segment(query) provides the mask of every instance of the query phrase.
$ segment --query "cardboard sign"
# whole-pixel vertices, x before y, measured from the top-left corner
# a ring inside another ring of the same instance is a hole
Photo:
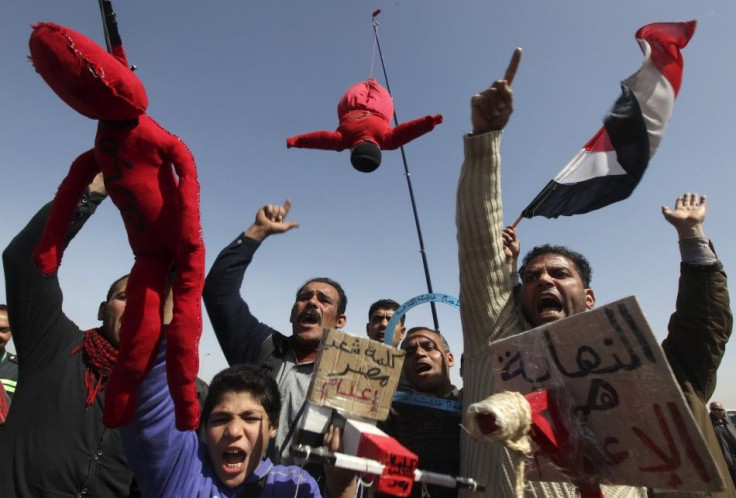
[[[336,330],[325,330],[320,347],[308,399],[315,404],[344,410],[347,414],[374,420],[386,420],[394,392],[398,384],[405,355],[404,351],[369,339],[355,336]]]
[[[722,482],[711,456],[660,347],[646,321],[635,297],[629,297],[585,313],[533,329],[525,333],[493,343],[491,349],[495,361],[493,374],[499,391],[517,391],[523,394],[540,389],[548,389],[562,397],[573,433],[569,442],[576,456],[584,456],[588,463],[573,470],[577,476],[588,475],[601,482],[686,491],[711,491],[722,489]],[[567,480],[537,451],[525,477],[534,480]]]

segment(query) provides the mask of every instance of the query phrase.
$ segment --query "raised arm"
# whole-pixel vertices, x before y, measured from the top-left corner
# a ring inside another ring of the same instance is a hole
[[[707,197],[692,193],[687,193],[676,199],[674,209],[662,207],[663,216],[677,231],[682,260],[680,280],[675,313],[671,316],[668,328],[669,332],[663,343],[665,353],[678,381],[686,392],[694,390],[702,402],[707,401],[713,393],[716,383],[716,373],[725,352],[725,347],[731,333],[733,322],[730,306],[726,276],[721,263],[717,258],[712,244],[706,235],[703,226],[706,214]]]
[[[153,367],[140,386],[134,422],[119,430],[128,461],[132,468],[139,486],[145,496],[194,496],[206,480],[203,474],[203,458],[198,455],[199,444],[196,432],[175,430],[174,407],[166,379],[165,338],[156,355]]]
[[[518,273],[518,258],[520,251],[520,242],[519,242],[515,227],[511,226],[507,226],[503,231],[504,255],[508,266],[509,272],[513,275]]]
[[[523,49],[517,48],[514,52],[502,80],[497,80],[487,89],[475,95],[471,100],[471,121],[474,135],[484,133],[503,130],[513,111],[513,97],[511,89],[511,85],[518,69]]]
[[[89,150],[78,157],[73,163],[68,174],[62,182],[58,190],[41,239],[33,254],[34,261],[43,274],[49,274],[55,272],[60,264],[65,246],[65,236],[72,222],[75,208],[85,190],[99,172],[99,168],[95,162],[93,150]]]
[[[662,206],[662,213],[665,218],[676,230],[680,242],[692,238],[701,238],[706,239],[705,232],[703,226],[706,214],[707,199],[705,195],[700,196],[696,193],[686,193],[682,196],[675,199],[674,209],[671,209],[667,206]]]
[[[274,234],[284,233],[299,226],[298,222],[286,221],[285,219],[289,212],[291,206],[291,202],[288,198],[283,205],[268,204],[258,210],[255,221],[244,233],[245,236],[254,240],[260,243],[268,237]]]
[[[34,355],[34,349],[38,348],[45,349],[48,342],[60,343],[68,338],[49,336],[48,332],[52,326],[58,330],[65,330],[65,327],[55,327],[62,321],[71,322],[64,314],[61,307],[63,298],[57,274],[43,275],[32,260],[31,255],[38,244],[48,219],[52,204],[48,203],[38,211],[25,227],[15,236],[3,253],[8,308],[13,332],[13,338],[18,354],[20,362],[42,361],[39,355]],[[106,194],[100,173],[89,186],[88,191],[83,194],[72,214],[71,224],[63,238],[63,243],[65,247],[94,212]]]
[[[461,313],[466,354],[487,342],[499,315],[508,302],[511,295],[511,287],[503,243],[503,216],[501,194],[499,149],[501,132],[514,109],[510,84],[513,79],[521,57],[521,49],[517,49],[514,53],[504,79],[496,81],[487,89],[475,95],[471,100],[471,120],[473,133],[465,138],[465,159],[460,175],[457,197],[456,220],[459,252]]]
[[[515,227],[511,226],[507,226],[503,231],[502,238],[503,236],[504,254],[510,276],[511,285],[515,288],[522,283],[518,271],[518,257],[521,249]]]
[[[284,221],[290,207],[290,200],[283,205],[265,205],[257,212],[255,222],[242,234],[219,254],[207,276],[203,293],[204,303],[219,342],[229,363],[234,364],[252,361],[264,340],[275,331],[266,325],[259,322],[252,314],[247,303],[242,299],[240,292],[245,272],[261,242],[273,234],[282,233],[297,227],[297,223]]]

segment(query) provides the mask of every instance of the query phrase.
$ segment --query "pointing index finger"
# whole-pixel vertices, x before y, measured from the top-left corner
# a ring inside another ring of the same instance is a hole
[[[522,53],[522,47],[517,47],[512,55],[511,59],[507,68],[505,74],[504,78],[508,85],[511,85],[515,76],[521,59]]]

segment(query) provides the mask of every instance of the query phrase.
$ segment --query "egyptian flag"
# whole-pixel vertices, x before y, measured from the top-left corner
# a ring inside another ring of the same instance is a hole
[[[549,218],[587,213],[628,197],[641,179],[662,138],[673,109],[675,99],[680,89],[683,66],[683,60],[680,50],[686,46],[695,30],[696,21],[649,24],[638,30],[635,36],[644,54],[644,60],[640,69],[621,83],[622,92],[609,115],[604,121],[604,125],[584,147],[536,197],[522,213],[523,217],[543,216]]]

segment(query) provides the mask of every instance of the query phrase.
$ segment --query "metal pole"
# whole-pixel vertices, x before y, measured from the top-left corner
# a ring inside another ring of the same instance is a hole
[[[432,294],[433,292],[427,257],[414,195],[404,147],[400,147],[400,149],[408,188],[416,227],[427,287],[428,293]],[[378,36],[376,16],[380,13],[380,9],[373,12],[373,27],[386,85],[387,89],[390,95],[391,92],[386,69]],[[435,330],[440,330],[435,303],[430,301],[432,314]],[[399,124],[394,105],[394,113],[393,117],[395,126]]]
[[[106,11],[105,5],[105,0],[99,0],[99,4],[103,27],[104,35],[107,50],[110,54],[112,51],[111,42],[107,18],[108,13]],[[107,1],[108,8],[111,12],[111,5],[109,0]]]

